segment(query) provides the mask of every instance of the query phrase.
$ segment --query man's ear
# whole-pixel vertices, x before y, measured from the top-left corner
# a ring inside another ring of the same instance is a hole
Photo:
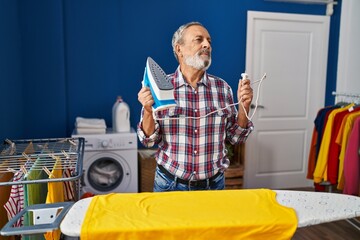
[[[181,51],[181,47],[178,43],[175,47],[177,55],[180,56],[182,56]]]

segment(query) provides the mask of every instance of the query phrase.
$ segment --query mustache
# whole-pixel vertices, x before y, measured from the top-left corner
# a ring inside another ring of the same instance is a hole
[[[211,55],[211,54],[210,50],[206,49],[202,49],[198,51],[197,54],[198,55],[202,55],[200,54],[205,53],[209,55],[210,57]]]

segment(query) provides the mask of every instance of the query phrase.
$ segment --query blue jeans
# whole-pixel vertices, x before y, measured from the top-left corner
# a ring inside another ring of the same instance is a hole
[[[156,168],[154,184],[154,188],[153,191],[155,192],[176,191],[182,191],[203,190],[223,190],[225,187],[225,178],[223,173],[218,176],[210,183],[207,186],[203,187],[198,187],[190,186],[187,184],[178,183],[177,181],[172,179],[167,176],[157,167]]]

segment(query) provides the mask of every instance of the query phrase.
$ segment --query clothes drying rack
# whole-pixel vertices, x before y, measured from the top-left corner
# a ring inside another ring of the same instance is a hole
[[[14,180],[14,176],[7,182],[0,182],[0,186],[34,184],[56,182],[69,182],[74,184],[75,200],[80,200],[80,178],[82,174],[83,164],[84,145],[85,139],[81,138],[61,138],[39,139],[13,140],[6,139],[0,149],[0,177],[6,174],[13,173],[14,175],[20,171],[26,176],[31,171],[44,172],[49,176],[46,178],[31,180],[23,177],[19,180]],[[36,234],[43,233],[57,229],[61,221],[74,202],[60,202],[62,203],[42,204],[37,204],[34,206],[28,206],[13,217],[3,228],[0,233],[5,236]],[[15,223],[26,214],[30,213],[33,220],[33,225],[16,227]],[[57,169],[72,169],[70,176],[55,177],[51,171]]]

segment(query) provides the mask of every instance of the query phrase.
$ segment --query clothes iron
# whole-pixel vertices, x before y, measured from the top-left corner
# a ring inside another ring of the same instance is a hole
[[[150,88],[154,100],[153,109],[154,112],[176,106],[176,104],[173,93],[173,86],[170,79],[168,78],[166,74],[160,66],[150,57],[147,58],[147,60],[143,80],[142,85]]]

